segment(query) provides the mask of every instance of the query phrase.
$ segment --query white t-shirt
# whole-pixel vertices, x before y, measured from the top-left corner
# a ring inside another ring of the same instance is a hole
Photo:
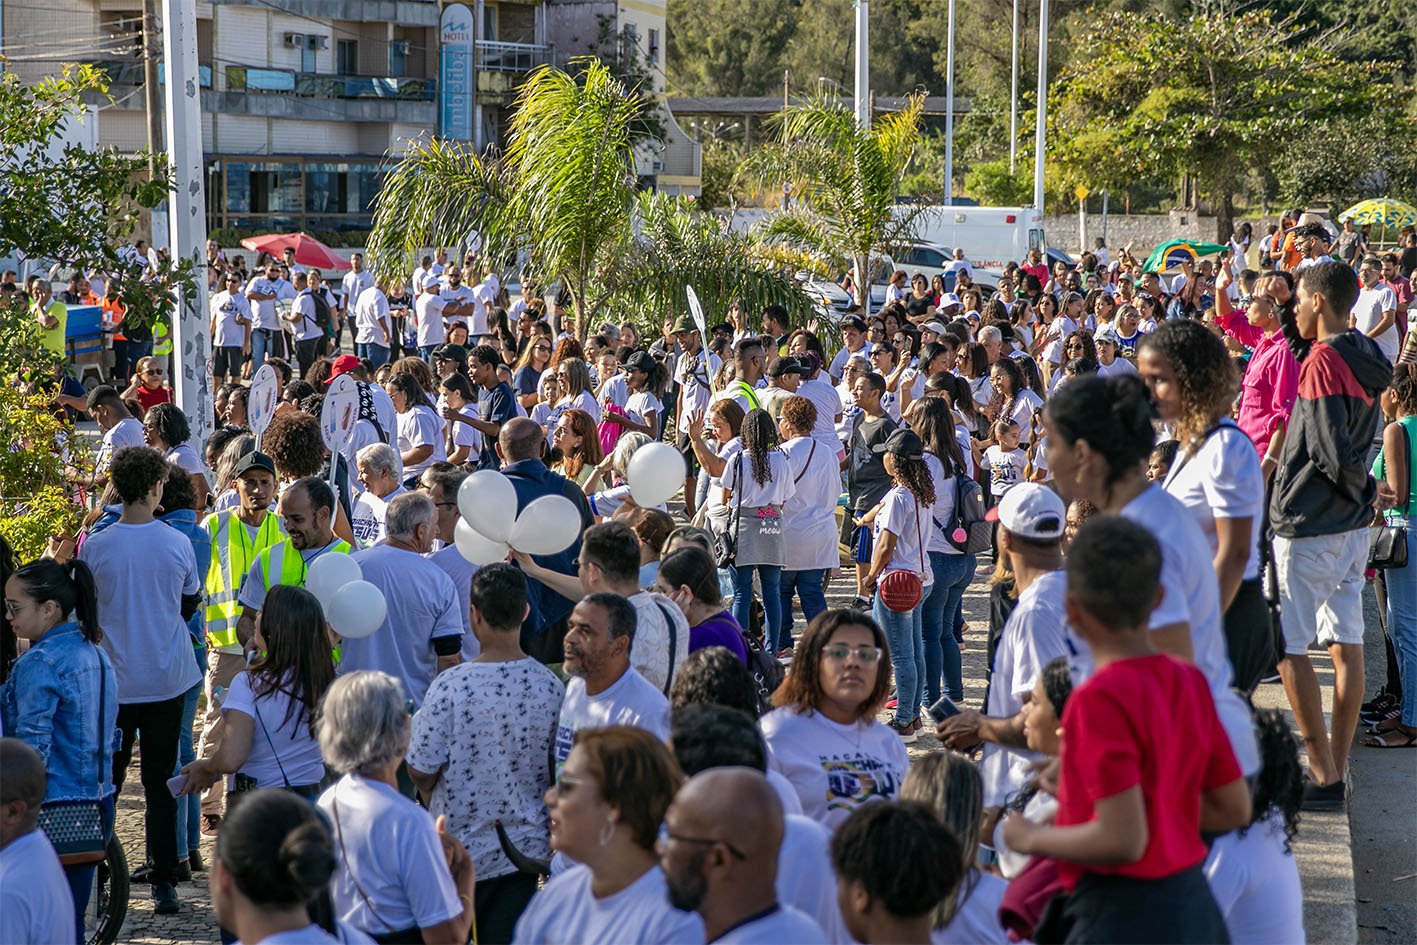
[[[789,905],[781,904],[767,915],[731,928],[714,940],[722,945],[781,945],[785,943],[817,943],[827,941],[825,933],[818,923],[799,910]]]
[[[1213,559],[1218,550],[1217,518],[1251,518],[1247,542],[1249,553],[1243,576],[1247,580],[1259,577],[1258,544],[1256,540],[1263,512],[1264,488],[1260,462],[1253,443],[1229,418],[1223,418],[1218,427],[1205,441],[1195,456],[1188,459],[1178,454],[1165,480],[1165,490],[1180,500],[1192,514],[1206,539]]]
[[[1026,388],[1021,390],[1013,400],[1013,404],[1006,417],[1018,425],[1020,432],[1020,445],[1026,447],[1032,440],[1032,415],[1043,406],[1043,400],[1031,389]]]
[[[1386,312],[1396,312],[1398,306],[1396,295],[1392,288],[1380,282],[1370,289],[1361,289],[1352,310],[1355,327],[1365,335],[1378,324]],[[1373,339],[1390,362],[1395,362],[1397,358],[1399,340],[1395,314],[1393,323],[1380,335]]]
[[[968,276],[972,281],[973,275],[972,265],[966,260],[962,259],[952,259],[944,266],[944,272],[958,276],[961,272]]]
[[[298,316],[291,324],[294,330],[294,336],[297,341],[308,341],[321,337],[323,331],[316,320],[316,307],[313,295],[308,289],[299,293],[293,302],[291,311],[293,316]]]
[[[662,401],[651,392],[647,390],[630,393],[624,405],[625,412],[636,422],[649,424],[651,412],[655,417],[655,426],[659,427],[659,421],[663,419],[664,409]],[[659,429],[651,430],[650,436],[658,437]]]
[[[369,933],[378,934],[414,927],[427,928],[461,915],[463,907],[448,869],[433,819],[429,813],[385,783],[348,773],[323,793],[318,802],[335,834],[339,865],[329,886],[335,916],[340,920]]]
[[[472,630],[470,620],[470,597],[471,581],[479,568],[461,555],[454,544],[450,544],[428,555],[429,559],[449,576],[457,593],[459,605],[458,612],[462,620],[464,630],[462,650],[462,657],[465,662],[475,659],[480,653],[480,644]]]
[[[647,681],[631,665],[617,681],[594,697],[587,693],[584,679],[575,676],[567,683],[565,699],[561,707],[556,734],[555,759],[558,769],[572,750],[575,733],[583,729],[593,729],[616,725],[627,725],[644,729],[662,740],[668,740],[670,706],[662,692]]]
[[[724,487],[733,491],[728,504],[731,508],[755,508],[765,506],[782,506],[795,490],[786,455],[776,448],[767,453],[765,458],[768,471],[767,482],[759,483],[755,475],[758,470],[753,460],[741,449],[728,459],[721,477]]]
[[[470,336],[477,337],[488,333],[489,313],[494,304],[498,289],[495,276],[489,275],[487,279],[477,285],[472,291],[471,299],[475,302],[469,329]]]
[[[215,323],[216,330],[213,342],[213,347],[241,347],[245,341],[245,326],[239,325],[236,320],[238,316],[250,320],[252,313],[250,302],[244,294],[224,290],[214,295],[210,303],[210,312]]]
[[[183,534],[158,520],[144,524],[116,523],[87,538],[79,556],[92,570],[97,594],[99,624],[104,634],[101,644],[113,664],[120,704],[164,701],[182,695],[201,681],[202,675],[195,660],[191,635],[181,615],[181,596],[195,594],[202,588],[192,545]]]
[[[1204,871],[1234,945],[1266,945],[1270,943],[1300,943],[1306,941],[1304,925],[1304,900],[1300,874],[1293,853],[1287,850],[1282,813],[1272,809],[1269,815],[1255,823],[1246,832],[1231,831],[1215,839],[1204,865]]]
[[[873,534],[876,541],[880,541],[883,532],[888,531],[896,536],[896,542],[886,570],[906,570],[920,575],[924,585],[928,586],[934,581],[923,543],[933,523],[930,517],[930,508],[917,502],[913,494],[903,486],[895,485],[889,490],[883,500],[881,509],[873,521]]]
[[[843,414],[844,408],[836,387],[819,376],[816,380],[803,380],[799,386],[797,394],[810,400],[816,409],[816,419],[811,435],[825,446],[832,447],[834,451],[840,448],[840,439],[836,432],[836,417]]]
[[[793,491],[784,504],[782,525],[785,569],[791,571],[828,569],[839,565],[837,527],[834,511],[842,489],[840,472],[834,449],[813,438],[797,437],[780,446],[787,459],[787,475],[795,482]]]
[[[670,674],[670,629],[667,619],[672,619],[676,628],[672,670],[676,673],[688,656],[690,629],[682,611],[674,603],[658,593],[641,591],[627,598],[636,610],[637,624],[630,656],[632,666],[646,681],[661,691],[667,690]]]
[[[360,344],[376,344],[388,346],[391,339],[385,336],[381,323],[389,325],[392,332],[389,304],[385,293],[375,286],[370,286],[359,293],[352,301],[356,332],[355,341]]]
[[[837,885],[834,873],[830,868],[812,868],[813,864],[830,864],[831,833],[818,821],[799,813],[785,812],[783,838],[779,854],[775,885],[779,903],[793,907],[814,920],[824,933],[823,937],[803,941],[839,943],[843,945],[852,941],[844,926],[837,899]],[[770,768],[767,773],[770,779],[778,773]],[[797,940],[791,939],[778,939],[784,943]]]
[[[989,486],[991,495],[996,499],[1002,497],[1009,488],[1025,480],[1025,474],[1028,460],[1025,452],[1021,447],[1005,452],[1000,445],[996,444],[985,450],[983,462],[990,474]]]
[[[446,339],[446,325],[444,320],[443,311],[448,302],[440,295],[423,292],[415,299],[415,315],[417,344],[422,347],[442,345]]]
[[[385,528],[385,519],[388,505],[393,499],[407,491],[401,484],[386,496],[381,498],[368,490],[363,491],[354,504],[351,519],[351,529],[360,547],[367,547],[381,541],[386,537]]]
[[[835,387],[842,405],[842,419],[834,425],[838,446],[845,444],[849,439],[855,416],[861,411],[856,405],[853,394],[848,390],[844,383]]]
[[[382,625],[369,637],[343,640],[338,672],[344,674],[358,670],[380,670],[400,678],[408,697],[419,707],[437,671],[433,640],[451,636],[461,641],[465,629],[456,592],[446,572],[418,553],[384,544],[353,553],[365,580],[376,585],[384,594],[388,612]]]
[[[431,407],[419,404],[397,415],[398,449],[401,455],[409,452],[419,446],[430,445],[434,449],[424,460],[404,467],[405,479],[420,475],[424,469],[436,462],[445,461],[447,456],[442,420]]]
[[[511,662],[463,663],[440,674],[429,688],[423,706],[414,717],[407,763],[419,772],[443,774],[432,791],[429,811],[432,816],[447,815],[447,831],[465,843],[480,879],[491,879],[517,871],[501,849],[493,823],[500,820],[517,848],[533,858],[549,858],[548,815],[542,798],[551,783],[550,752],[565,691],[560,679],[536,660],[526,657]]]
[[[608,518],[614,515],[624,505],[627,498],[632,498],[632,491],[628,483],[599,491],[587,497],[592,514],[601,518]],[[661,511],[668,511],[667,503],[660,503],[653,507]]]
[[[1233,674],[1223,633],[1218,584],[1208,546],[1198,525],[1179,500],[1154,483],[1121,509],[1122,516],[1149,529],[1160,544],[1163,557],[1161,579],[1164,596],[1151,615],[1150,629],[1187,622],[1191,634],[1194,665],[1205,675],[1215,701],[1216,713],[1226,731],[1242,773],[1248,776],[1259,770],[1260,760],[1250,709],[1231,687]],[[1093,667],[1088,645],[1070,631],[1068,637],[1074,683],[1080,683],[1090,675]]]
[[[253,329],[278,330],[280,326],[275,304],[276,298],[257,300],[250,299],[249,292],[265,295],[273,295],[279,298],[285,298],[284,279],[271,280],[264,276],[259,276],[247,282],[246,291],[254,314]]]
[[[257,699],[252,689],[249,671],[241,671],[234,676],[222,704],[222,713],[240,712],[253,720],[251,749],[239,772],[254,779],[260,787],[282,787],[287,781],[292,786],[317,785],[326,775],[319,746],[311,731],[310,717],[303,706],[297,705],[292,713],[293,699],[283,689],[294,689],[297,684],[292,680]]]
[[[703,415],[709,406],[711,398],[709,385],[722,366],[722,359],[715,354],[701,350],[695,357],[685,354],[680,356],[675,367],[674,379],[679,391],[679,409],[678,416],[687,422],[687,418]],[[696,365],[698,370],[690,369]]]
[[[1138,373],[1137,368],[1127,359],[1119,354],[1110,365],[1098,363],[1097,374],[1103,377]]]
[[[193,446],[189,443],[184,442],[168,450],[164,457],[170,462],[177,465],[190,475],[204,475],[206,470],[204,465]]]
[[[554,405],[547,419],[546,426],[548,431],[554,429],[562,414],[571,409],[579,409],[589,414],[593,422],[599,424],[601,417],[600,405],[590,391],[583,391],[573,397],[563,397]]]
[[[697,913],[680,911],[669,905],[667,881],[659,866],[653,866],[638,879],[617,893],[601,898],[594,896],[591,887],[592,874],[588,866],[577,865],[552,877],[531,900],[517,922],[512,941],[518,945],[562,945],[571,941],[583,945],[672,945],[704,941],[703,923]]]
[[[629,397],[626,375],[618,374],[607,379],[601,387],[597,401],[602,408],[606,405],[612,403],[622,408],[626,407]]]
[[[1056,571],[1042,576],[1022,592],[1001,633],[994,661],[985,713],[992,718],[1011,718],[1019,712],[1048,662],[1055,658],[1068,656],[1064,602],[1067,580],[1064,572]],[[1035,752],[1003,746],[986,741],[981,769],[985,807],[1002,806],[1009,796],[1025,788],[1029,775],[1029,765],[1041,757]]]
[[[926,553],[961,554],[960,550],[950,543],[945,534],[953,518],[957,484],[954,477],[946,477],[943,463],[939,457],[927,451],[924,455],[924,460],[930,473],[936,501],[927,509],[929,517],[928,529],[925,535]]]
[[[473,290],[464,284],[459,284],[457,288],[452,288],[445,277],[439,294],[445,305],[461,305],[474,300]],[[446,325],[460,324],[467,325],[467,316],[459,314],[460,315],[445,315]],[[485,333],[485,321],[484,319],[482,332],[478,333]],[[470,336],[474,335],[470,331]]]
[[[99,472],[106,472],[112,460],[113,454],[119,449],[130,446],[146,446],[142,423],[134,418],[125,416],[103,434],[102,440],[95,467]]]
[[[869,717],[851,725],[837,724],[813,709],[800,714],[794,707],[774,709],[759,720],[759,727],[769,748],[769,768],[782,774],[794,785],[802,802],[803,813],[833,831],[860,805],[875,800],[894,800],[910,764],[904,744],[890,728]]]
[[[75,941],[75,907],[66,875],[51,844],[44,833],[37,828],[11,841],[0,852],[0,941],[8,943],[49,943]]]
[[[368,289],[374,287],[374,280],[373,275],[369,270],[365,269],[357,273],[352,270],[344,275],[341,281],[341,290],[344,304],[346,308],[352,307],[357,301],[359,296]]]
[[[1000,877],[974,868],[962,882],[974,884],[953,918],[946,926],[931,931],[931,945],[995,945],[1009,941],[1008,934],[998,921],[998,910],[1008,884]]]

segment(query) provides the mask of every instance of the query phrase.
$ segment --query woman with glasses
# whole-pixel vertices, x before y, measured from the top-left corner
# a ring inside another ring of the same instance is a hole
[[[658,863],[657,843],[711,844],[717,840],[668,834],[660,826],[681,780],[676,763],[668,748],[650,732],[624,725],[578,731],[572,748],[547,795],[552,849],[578,864],[553,876],[531,901],[517,923],[513,942],[540,945],[573,941],[593,945],[695,942],[704,940],[702,921],[696,913],[681,911],[671,906],[666,878]]]
[[[570,409],[562,413],[552,429],[552,445],[557,453],[550,464],[552,469],[584,488],[588,483],[604,457],[596,425],[588,413],[580,409]]]
[[[435,462],[446,461],[447,455],[443,419],[439,416],[420,383],[412,374],[396,373],[387,381],[386,390],[393,402],[397,416],[398,448],[404,468],[405,484],[415,483],[422,471]]]
[[[1070,333],[1063,339],[1061,364],[1065,367],[1078,360],[1090,361],[1095,367],[1098,363],[1098,352],[1092,334],[1088,331],[1079,329]],[[1049,392],[1054,391],[1062,383],[1066,372],[1059,370],[1053,370],[1049,382]]]
[[[320,795],[318,805],[331,827],[338,866],[329,890],[336,918],[384,942],[466,942],[473,920],[474,869],[463,843],[436,826],[430,814],[398,791],[398,773],[411,741],[411,706],[398,679],[380,671],[356,671],[337,678],[326,694],[315,722],[320,751],[326,763],[343,776]]]
[[[158,358],[147,356],[139,359],[130,383],[120,396],[125,400],[137,400],[144,412],[159,404],[174,402],[174,392],[164,382],[165,373]]]
[[[819,615],[807,627],[797,645],[785,680],[771,698],[775,709],[762,717],[759,725],[769,749],[769,768],[786,777],[798,794],[805,814],[833,831],[859,806],[873,800],[894,799],[910,765],[905,747],[896,733],[875,718],[890,686],[889,651],[885,633],[869,614],[851,609],[831,609]]]
[[[886,379],[887,389],[881,400],[881,407],[895,423],[899,424],[901,412],[900,397],[893,388],[892,381],[896,381],[895,387],[899,387],[899,378],[904,369],[899,364],[895,347],[891,343],[883,342],[871,345],[869,356],[870,369]]]
[[[588,364],[580,358],[569,358],[560,362],[555,369],[557,384],[557,397],[548,416],[546,431],[549,435],[559,421],[560,416],[568,410],[577,409],[584,411],[598,424],[601,417],[601,408],[594,395],[592,381]]]
[[[145,439],[148,445],[162,452],[168,461],[181,467],[190,477],[196,510],[205,510],[210,491],[203,462],[189,442],[191,430],[186,416],[174,403],[162,403],[147,410],[143,426]]]

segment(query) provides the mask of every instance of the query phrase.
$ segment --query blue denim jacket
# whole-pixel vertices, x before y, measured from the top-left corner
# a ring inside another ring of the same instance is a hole
[[[0,695],[5,735],[22,739],[45,757],[48,780],[45,800],[102,799],[113,793],[112,776],[114,737],[118,708],[117,682],[108,657],[101,648],[86,641],[76,623],[63,623],[49,630],[18,659]],[[102,687],[102,725],[98,715]],[[103,741],[101,761],[99,757],[99,740]]]

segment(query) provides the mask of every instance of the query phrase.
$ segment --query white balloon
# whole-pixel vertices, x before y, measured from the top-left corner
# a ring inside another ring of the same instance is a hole
[[[634,452],[627,467],[626,478],[636,504],[645,507],[654,507],[666,502],[683,487],[686,474],[686,468],[683,457],[677,449],[665,442],[652,442],[644,445]]]
[[[465,521],[459,521],[455,527],[454,543],[461,555],[469,562],[479,566],[490,564],[506,560],[509,549],[507,543],[494,541],[481,534]]]
[[[538,555],[550,555],[563,551],[575,542],[580,533],[582,521],[579,510],[570,500],[560,495],[549,495],[536,499],[527,505],[517,517],[509,542],[512,548],[527,554]]]
[[[363,580],[355,580],[344,585],[335,593],[326,610],[327,621],[339,636],[348,639],[360,639],[371,635],[382,626],[387,615],[387,601],[378,586]]]
[[[457,500],[459,509],[464,519],[480,534],[493,541],[505,543],[510,539],[516,518],[517,500],[515,489],[508,478],[496,470],[478,470],[470,475],[459,488]]]
[[[358,563],[347,553],[330,552],[319,556],[310,564],[305,581],[305,589],[311,592],[328,612],[335,594],[346,585],[362,579],[362,571]]]

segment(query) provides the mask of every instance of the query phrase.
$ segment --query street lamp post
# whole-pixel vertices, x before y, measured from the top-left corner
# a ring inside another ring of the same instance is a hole
[[[1034,206],[1042,215],[1044,208],[1044,177],[1046,144],[1045,137],[1047,106],[1047,56],[1048,40],[1049,0],[1040,0],[1039,46],[1035,146],[1034,187]]]
[[[953,181],[953,141],[955,98],[954,60],[955,44],[955,0],[949,0],[948,5],[947,36],[947,73],[946,96],[944,189],[943,202],[946,207],[952,205]]]
[[[869,0],[853,0],[856,13],[855,88],[855,110],[858,123],[863,129],[871,127],[871,116],[869,74]]]
[[[1011,56],[1012,61],[1011,78],[1011,92],[1009,146],[1010,176],[1015,173],[1017,149],[1017,135],[1019,64],[1020,0],[1013,0],[1013,10]]]

